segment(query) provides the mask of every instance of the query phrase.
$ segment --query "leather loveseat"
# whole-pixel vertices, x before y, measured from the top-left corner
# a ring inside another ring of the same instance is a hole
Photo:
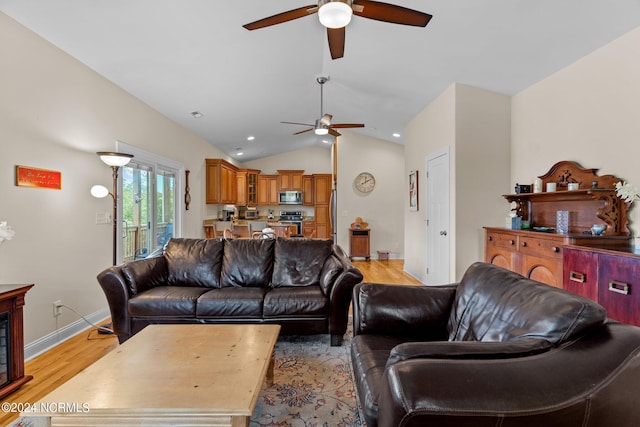
[[[351,356],[359,401],[368,427],[416,426],[460,427],[634,427],[640,425],[640,328],[607,320],[604,308],[592,301],[529,279],[507,270],[489,264],[477,263],[471,266],[458,284],[433,287],[399,286],[363,283],[354,287],[354,337],[351,345]]]
[[[349,309],[353,287],[362,280],[362,274],[352,264],[342,249],[330,240],[308,239],[245,239],[237,240],[172,238],[158,255],[105,269],[97,277],[108,301],[115,333],[121,343],[150,324],[175,323],[273,323],[281,324],[281,334],[331,334],[331,345],[340,345],[347,327]]]

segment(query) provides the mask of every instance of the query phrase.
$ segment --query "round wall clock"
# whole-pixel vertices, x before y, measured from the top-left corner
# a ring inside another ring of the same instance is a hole
[[[374,176],[370,173],[366,172],[361,172],[363,173],[358,174],[354,180],[354,185],[356,189],[360,192],[365,193],[369,193],[374,190],[375,184],[375,180]]]

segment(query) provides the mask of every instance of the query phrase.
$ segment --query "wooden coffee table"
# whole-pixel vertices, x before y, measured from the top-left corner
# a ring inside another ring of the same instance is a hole
[[[35,404],[32,412],[22,412],[22,416],[30,417],[36,426],[115,426],[122,425],[173,426],[187,424],[191,426],[248,426],[263,382],[273,380],[273,357],[280,326],[276,325],[150,325]]]

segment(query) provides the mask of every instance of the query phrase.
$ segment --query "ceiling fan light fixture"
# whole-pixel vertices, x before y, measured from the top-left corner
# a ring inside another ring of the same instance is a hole
[[[329,0],[320,0],[318,14],[320,23],[327,28],[342,28],[349,24],[353,11],[351,5],[351,1]]]

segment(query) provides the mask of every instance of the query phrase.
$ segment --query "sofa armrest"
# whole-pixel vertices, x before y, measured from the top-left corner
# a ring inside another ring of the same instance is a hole
[[[414,337],[425,340],[446,340],[447,334],[446,328],[455,295],[457,284],[453,284],[441,286],[413,286],[391,285],[372,283],[361,283],[354,288],[353,295],[353,315],[354,335],[363,334],[376,334]]]
[[[629,391],[640,381],[640,329],[625,324],[616,324],[597,329],[588,335],[531,356],[477,360],[468,360],[452,358],[438,359],[412,359],[396,363],[385,370],[380,385],[378,401],[378,427],[432,425],[463,426],[513,425],[524,426],[611,426],[635,426],[640,415],[640,407],[637,403],[637,394]]]
[[[114,266],[106,269],[99,273],[97,277],[98,282],[104,292],[110,309],[113,331],[118,337],[120,344],[131,336],[131,331],[128,311],[129,289],[126,281],[123,275],[121,266]]]
[[[522,357],[537,354],[548,350],[554,345],[546,340],[534,338],[528,338],[515,341],[503,342],[458,341],[410,342],[401,344],[392,349],[386,367],[405,360],[425,358],[438,359],[493,359]]]
[[[343,336],[347,328],[349,307],[351,303],[351,298],[354,286],[362,281],[363,277],[362,273],[353,265],[348,257],[341,247],[334,244],[332,249],[332,253],[326,260],[321,272],[320,285],[324,293],[329,297],[330,303],[329,332],[332,337],[332,345],[340,345]]]
[[[120,343],[126,341],[132,334],[128,306],[129,299],[137,294],[153,287],[166,284],[167,270],[165,256],[157,256],[138,260],[118,266],[110,267],[98,274],[97,279],[105,294],[109,305],[114,333],[118,335]]]

